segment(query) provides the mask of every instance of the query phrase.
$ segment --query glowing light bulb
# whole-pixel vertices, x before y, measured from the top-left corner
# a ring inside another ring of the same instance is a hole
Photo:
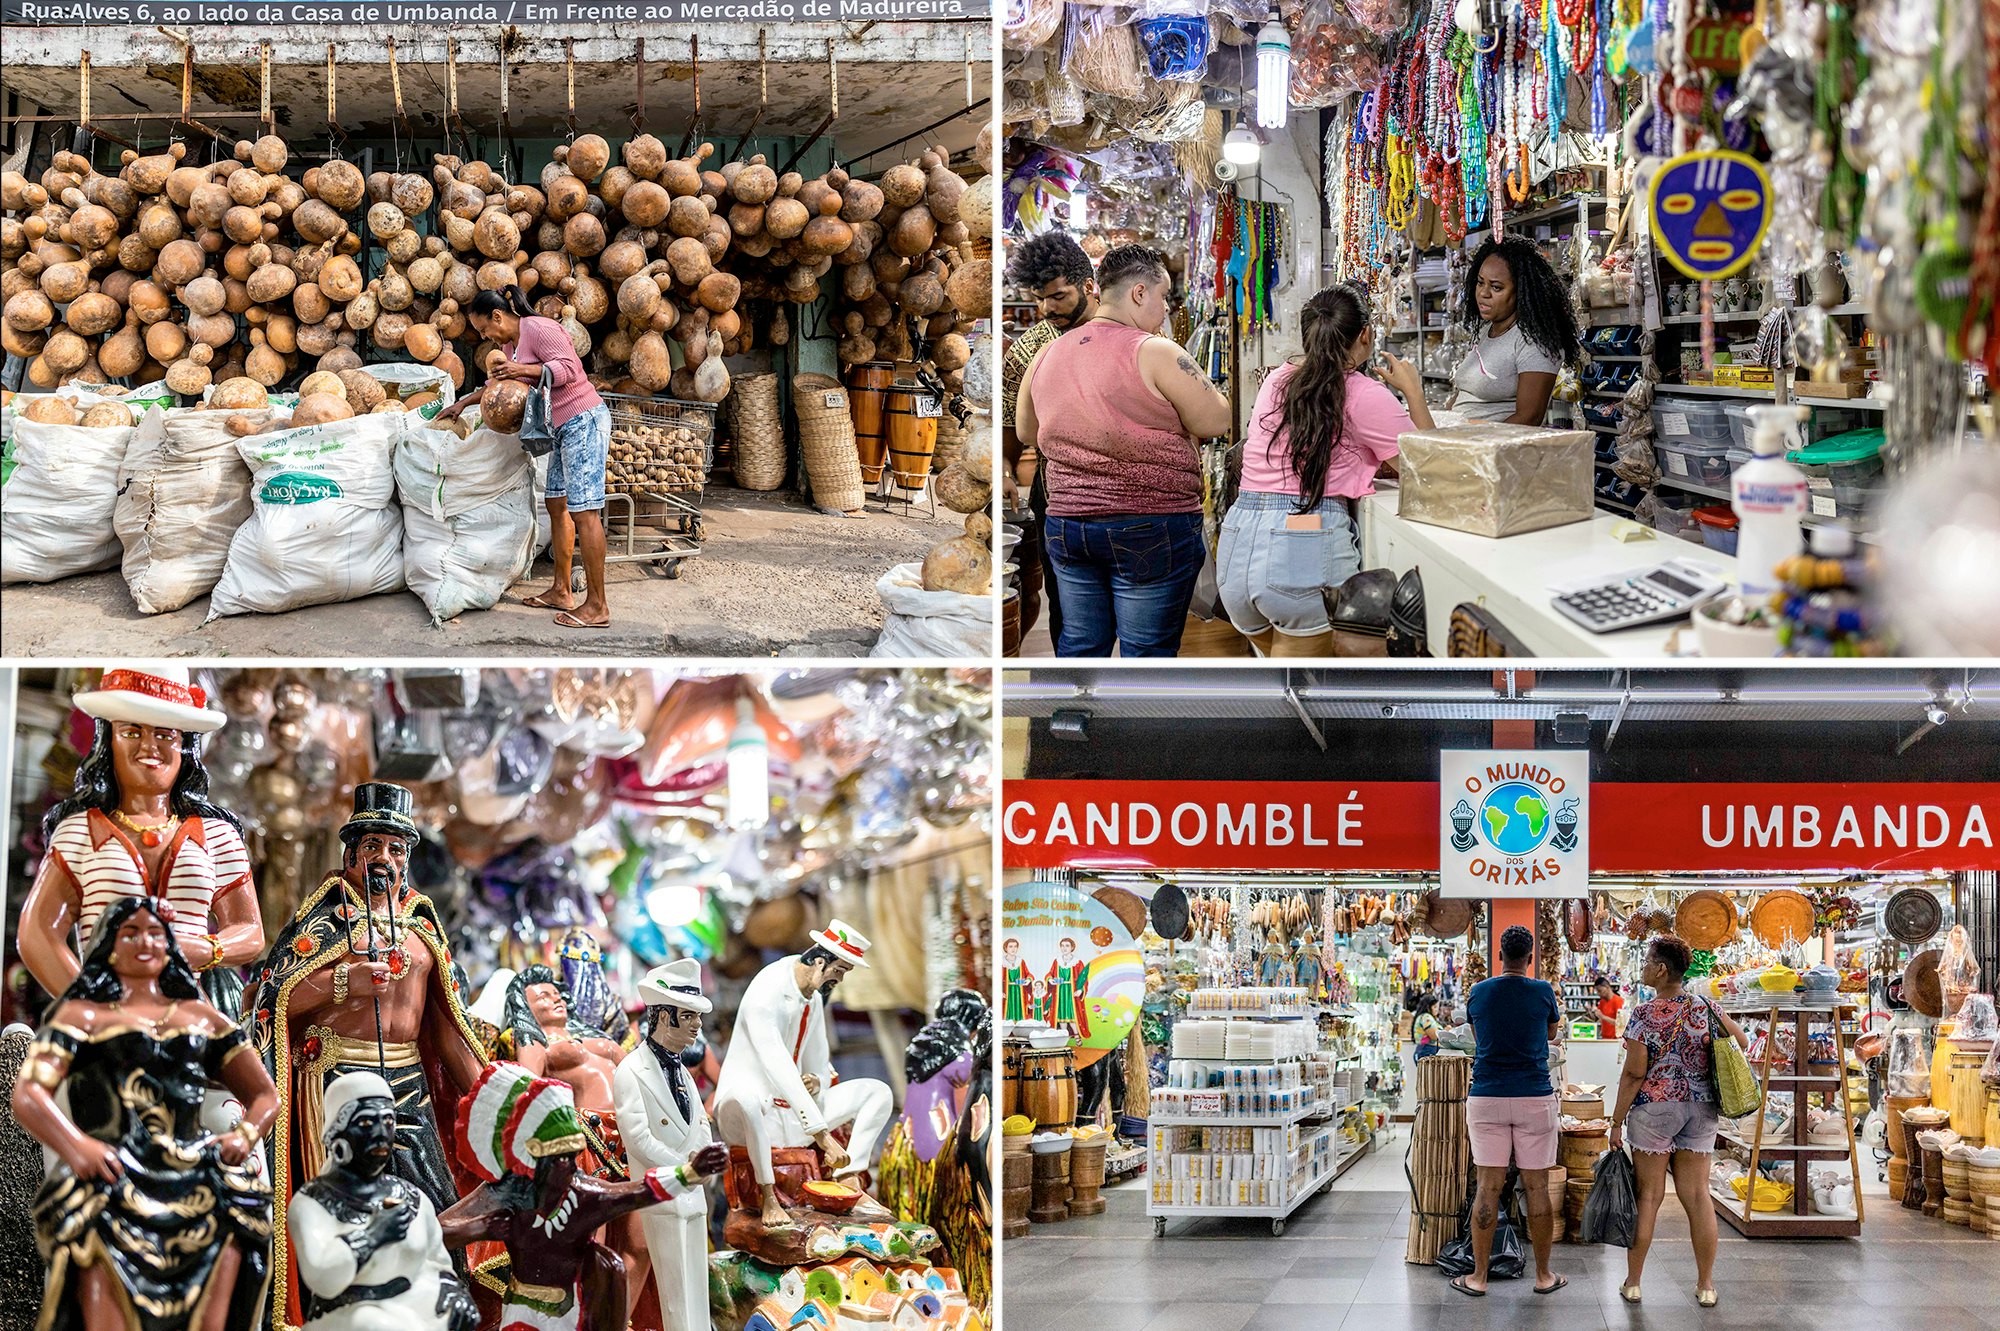
[[[1257,34],[1256,46],[1258,75],[1257,86],[1256,123],[1263,128],[1284,128],[1287,119],[1291,57],[1291,41],[1277,14],[1269,14]]]
[[[1224,159],[1239,166],[1255,165],[1260,158],[1262,146],[1257,137],[1251,130],[1240,125],[1225,136],[1222,146]]]
[[[737,828],[762,828],[769,823],[770,807],[769,751],[767,736],[757,721],[752,703],[746,698],[739,698],[737,704],[738,722],[729,739],[726,753],[727,789],[726,825]]]

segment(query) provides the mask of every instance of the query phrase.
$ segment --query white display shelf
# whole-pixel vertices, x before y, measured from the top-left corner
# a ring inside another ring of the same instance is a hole
[[[1716,314],[1712,316],[1715,323],[1759,322],[1763,316],[1756,312],[1733,312],[1725,314]],[[1872,310],[1863,304],[1849,302],[1832,308],[1828,313],[1834,316],[1866,316],[1872,314]],[[1698,312],[1693,314],[1664,316],[1661,321],[1665,325],[1679,325],[1700,324],[1702,316]],[[1794,307],[1794,314],[1806,307]]]
[[[1164,1237],[1167,1221],[1172,1218],[1270,1218],[1273,1237],[1282,1236],[1288,1217],[1313,1196],[1330,1191],[1334,1182],[1372,1147],[1372,1142],[1352,1145],[1343,1153],[1334,1157],[1327,1169],[1312,1179],[1284,1203],[1269,1206],[1175,1205],[1148,1200],[1148,1215],[1153,1220],[1155,1237]]]
[[[1313,1102],[1285,1115],[1197,1115],[1187,1114],[1169,1115],[1153,1114],[1147,1119],[1149,1126],[1162,1127],[1181,1127],[1185,1126],[1266,1128],[1291,1126],[1323,1110],[1325,1106]]]
[[[1686,395],[1746,399],[1767,402],[1775,402],[1775,389],[1761,387],[1749,388],[1711,385],[1692,385],[1663,382],[1655,386],[1655,399],[1663,395]],[[1801,392],[1795,385],[1788,405],[1819,406],[1865,410],[1886,410],[1886,403],[1874,398],[1836,398],[1815,396]]]

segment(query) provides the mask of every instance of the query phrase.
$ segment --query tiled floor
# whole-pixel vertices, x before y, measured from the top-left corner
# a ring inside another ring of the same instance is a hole
[[[1891,1204],[1881,1184],[1871,1189],[1861,1240],[1747,1241],[1723,1225],[1716,1281],[1723,1302],[1716,1310],[1698,1310],[1685,1220],[1671,1195],[1664,1207],[1639,1306],[1627,1306],[1617,1295],[1626,1265],[1623,1249],[1558,1244],[1552,1264],[1571,1284],[1555,1295],[1535,1297],[1529,1280],[1497,1283],[1487,1299],[1457,1295],[1435,1268],[1410,1266],[1403,1261],[1409,1214],[1400,1131],[1321,1196],[1294,1213],[1282,1238],[1271,1237],[1267,1220],[1171,1221],[1167,1238],[1154,1239],[1142,1180],[1110,1189],[1104,1215],[1036,1228],[1029,1238],[1004,1243],[1001,1331],[1483,1331],[1611,1331],[1691,1328],[1724,1331],[2000,1331],[2000,1243]]]

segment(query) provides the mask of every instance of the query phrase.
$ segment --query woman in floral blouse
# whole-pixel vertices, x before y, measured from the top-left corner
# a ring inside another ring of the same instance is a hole
[[[1711,1281],[1718,1242],[1717,1223],[1708,1193],[1710,1164],[1719,1122],[1710,1055],[1712,1029],[1718,1025],[1747,1050],[1748,1040],[1740,1026],[1705,1000],[1683,993],[1683,978],[1693,957],[1686,941],[1669,934],[1653,940],[1640,979],[1656,995],[1633,1011],[1625,1031],[1624,1062],[1610,1133],[1612,1149],[1623,1149],[1629,1132],[1637,1183],[1638,1221],[1636,1241],[1628,1251],[1628,1274],[1620,1292],[1626,1303],[1640,1303],[1640,1280],[1671,1165],[1676,1193],[1688,1218],[1697,1266],[1697,1302],[1713,1308],[1719,1299]]]

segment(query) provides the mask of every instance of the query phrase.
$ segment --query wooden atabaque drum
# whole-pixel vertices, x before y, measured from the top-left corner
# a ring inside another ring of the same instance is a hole
[[[885,419],[886,393],[894,382],[894,363],[878,361],[858,364],[851,367],[848,374],[848,393],[863,481],[869,484],[878,483],[883,472],[887,446]]]
[[[1034,1152],[1032,1159],[1031,1203],[1027,1219],[1040,1225],[1069,1219],[1070,1166],[1070,1151]]]
[[[887,392],[886,420],[889,466],[895,484],[903,489],[920,490],[928,483],[937,436],[938,421],[935,417],[921,418],[916,415],[917,399],[922,391],[914,384],[898,383]]]
[[[1019,1101],[1015,1111],[1033,1119],[1039,1128],[1067,1130],[1073,1126],[1077,1107],[1077,1095],[1073,1053],[1068,1047],[1053,1049],[1026,1049],[1022,1053]]]

